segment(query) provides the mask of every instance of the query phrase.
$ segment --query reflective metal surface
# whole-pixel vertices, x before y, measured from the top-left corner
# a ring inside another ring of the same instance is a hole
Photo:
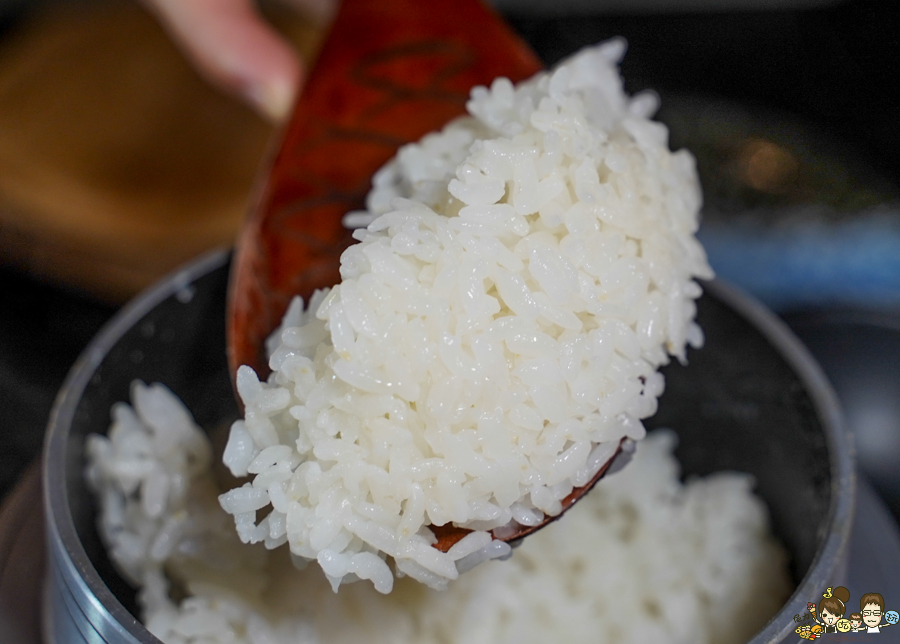
[[[211,374],[224,373],[224,330],[218,329],[224,322],[224,286],[229,255],[223,251],[205,257],[167,279],[129,304],[103,329],[74,366],[58,398],[52,414],[44,454],[44,500],[47,519],[48,572],[45,614],[48,639],[55,643],[153,644],[158,642],[128,610],[134,608],[134,594],[112,569],[94,530],[94,505],[82,479],[82,445],[86,433],[103,430],[109,422],[109,402],[126,399],[129,385],[134,378],[171,383],[175,391],[185,397],[186,383],[191,383],[194,396],[185,399],[202,420],[213,420],[203,411],[218,410],[223,414],[234,413],[234,402],[227,376],[218,387],[208,382]]]

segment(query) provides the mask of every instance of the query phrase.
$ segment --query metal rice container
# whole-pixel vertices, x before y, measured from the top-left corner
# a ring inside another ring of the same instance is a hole
[[[689,352],[689,365],[671,364],[664,369],[667,385],[656,416],[645,423],[649,427],[673,427],[679,435],[678,458],[687,477],[727,469],[750,472],[757,480],[757,490],[770,508],[773,530],[791,554],[791,572],[796,589],[781,611],[751,640],[752,644],[772,644],[794,637],[792,615],[805,613],[807,600],[840,575],[847,556],[855,489],[853,447],[843,425],[835,397],[817,364],[782,322],[753,300],[720,282],[711,282],[698,304],[698,320],[706,336],[705,349]],[[122,310],[91,343],[71,371],[57,399],[46,438],[43,472],[49,562],[44,605],[44,633],[46,644],[160,644],[136,619],[135,593],[113,569],[96,531],[96,507],[83,477],[85,436],[109,429],[111,404],[128,399],[131,381],[162,382],[183,399],[201,426],[212,427],[231,421],[238,414],[225,359],[225,299],[230,255],[220,252],[203,257],[142,294]]]

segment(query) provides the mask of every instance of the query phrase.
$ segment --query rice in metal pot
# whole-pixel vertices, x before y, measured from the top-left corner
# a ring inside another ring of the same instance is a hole
[[[131,405],[117,405],[109,435],[88,439],[89,480],[101,499],[100,529],[114,563],[137,587],[142,620],[165,644],[317,644],[417,642],[424,644],[471,644],[571,642],[656,644],[735,644],[746,641],[778,610],[791,591],[784,549],[771,538],[765,505],[751,493],[751,476],[724,472],[681,484],[672,451],[676,439],[671,432],[656,432],[640,443],[630,465],[606,479],[559,521],[528,537],[508,562],[488,562],[460,577],[443,592],[434,591],[409,578],[397,579],[392,593],[384,596],[365,583],[350,584],[335,594],[317,565],[295,571],[286,549],[268,550],[261,544],[243,545],[231,528],[232,519],[217,504],[218,487],[208,466],[209,443],[181,403],[163,386],[134,383]]]

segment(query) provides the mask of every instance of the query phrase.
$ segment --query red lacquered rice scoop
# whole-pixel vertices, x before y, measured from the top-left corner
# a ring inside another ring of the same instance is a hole
[[[339,258],[352,239],[342,224],[343,214],[362,207],[374,173],[394,155],[399,147],[443,126],[464,112],[470,89],[502,75],[517,83],[543,69],[535,54],[493,11],[476,0],[345,0],[283,134],[282,141],[259,187],[258,200],[239,237],[231,276],[228,313],[228,357],[232,375],[242,363],[252,366],[263,379],[269,372],[264,352],[265,339],[278,325],[292,297],[299,294],[307,299],[315,289],[329,287],[339,282]],[[431,527],[439,539],[435,547],[444,552],[470,531],[449,526]],[[608,471],[608,463],[587,486],[577,488],[561,503],[566,510]],[[555,517],[502,538],[513,542],[547,524]]]

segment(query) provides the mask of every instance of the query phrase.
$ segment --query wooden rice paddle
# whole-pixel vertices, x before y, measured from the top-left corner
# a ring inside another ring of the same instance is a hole
[[[252,366],[263,379],[269,372],[263,341],[277,326],[293,295],[308,298],[314,290],[339,283],[339,257],[353,239],[342,225],[343,214],[362,207],[374,173],[396,153],[398,146],[418,139],[465,112],[465,104],[472,86],[489,84],[495,77],[506,76],[515,82],[531,76],[543,68],[536,56],[493,11],[475,0],[344,0],[326,41],[283,133],[283,139],[259,187],[258,200],[239,237],[229,288],[228,323],[228,358],[232,375],[242,363]],[[469,531],[448,526],[432,528],[440,539],[436,547],[445,552]],[[563,504],[566,508],[593,485],[575,489]],[[541,527],[533,526],[503,540],[512,541]]]

